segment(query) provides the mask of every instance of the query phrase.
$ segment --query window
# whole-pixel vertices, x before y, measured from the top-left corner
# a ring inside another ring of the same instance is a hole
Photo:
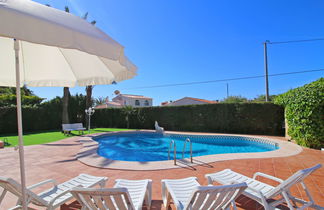
[[[149,101],[147,100],[145,100],[144,104],[145,106],[149,106]]]
[[[135,100],[135,106],[140,106],[140,104],[139,100]]]

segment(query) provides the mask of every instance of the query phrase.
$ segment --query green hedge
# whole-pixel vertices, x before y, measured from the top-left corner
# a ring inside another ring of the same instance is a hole
[[[320,79],[316,81],[306,85],[289,91],[275,98],[275,103],[278,104],[285,106],[285,117],[286,117],[289,129],[288,130],[288,134],[300,145],[313,148],[324,148],[324,78],[320,78]]]
[[[201,105],[179,106],[152,107],[142,108],[137,108],[135,112],[130,117],[130,128],[139,129],[139,128],[148,129],[153,129],[155,120],[159,122],[159,125],[170,131],[186,131],[209,132],[230,133],[253,134],[278,135],[283,135],[284,133],[282,126],[284,119],[283,107],[269,103],[247,103],[245,104],[215,104]],[[125,128],[126,126],[125,116],[121,109],[98,109],[92,118],[92,125],[99,127],[112,127]]]
[[[62,98],[57,97],[49,101],[43,103],[37,107],[33,107],[23,106],[22,112],[23,120],[23,128],[24,132],[47,130],[56,130],[61,129],[62,119]],[[16,109],[15,105],[10,107],[0,107],[0,134],[6,134],[17,133],[17,118]],[[78,94],[69,98],[69,118],[71,123],[81,122],[85,123],[85,96]]]
[[[48,109],[44,106],[45,107],[34,107],[26,108],[28,107],[22,109],[23,123],[23,129],[26,133],[26,131],[33,131],[46,130],[61,129],[61,116],[60,112],[52,109]],[[0,134],[17,133],[17,120],[16,107],[8,107],[6,108],[0,107]]]
[[[284,120],[284,112],[282,107],[269,103],[260,104],[247,103],[245,104],[220,104],[198,105],[166,107],[154,107],[140,108],[136,109],[130,117],[130,128],[139,129],[153,129],[155,120],[168,131],[186,131],[209,132],[250,134],[283,135],[282,124]],[[23,108],[23,123],[24,131],[31,131],[61,129],[62,107],[60,97],[48,103],[45,103],[41,106],[37,108]],[[91,120],[91,126],[98,127],[126,128],[125,114],[119,109],[102,109],[96,111]],[[17,132],[16,110],[13,106],[6,108],[0,108],[0,134]],[[76,99],[72,99],[70,103],[75,105],[70,106],[71,110],[70,122],[84,122],[84,107],[83,100]]]

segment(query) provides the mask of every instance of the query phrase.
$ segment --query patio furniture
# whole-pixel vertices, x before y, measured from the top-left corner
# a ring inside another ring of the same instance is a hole
[[[205,175],[208,180],[209,185],[216,182],[226,185],[228,184],[232,184],[236,182],[245,182],[248,184],[248,188],[242,194],[258,202],[263,205],[266,210],[275,208],[275,207],[284,202],[287,202],[289,209],[295,209],[296,203],[300,203],[304,206],[297,208],[302,209],[309,207],[320,209],[324,210],[324,208],[319,206],[315,204],[313,199],[303,180],[315,171],[321,167],[321,164],[318,164],[313,167],[297,171],[297,172],[285,180],[280,179],[264,173],[258,172],[254,174],[253,179],[228,169],[215,173]],[[307,196],[310,200],[308,202],[292,196],[289,190],[298,183],[300,183],[305,191]],[[262,182],[255,180],[259,176],[264,177],[275,181],[281,183],[275,187]],[[278,200],[272,201],[269,200],[274,198],[279,195],[282,197]]]
[[[159,126],[157,121],[155,121],[155,129],[157,133],[163,133],[164,132],[164,128]]]
[[[85,129],[86,131],[86,128],[84,128],[82,123],[74,123],[72,124],[62,124],[62,129],[64,133],[64,135],[71,133],[71,131],[79,131],[79,135],[80,134],[82,133],[82,135]]]
[[[148,179],[144,180],[133,180],[117,179],[114,188],[96,189],[83,188],[77,187],[72,189],[71,192],[78,201],[82,206],[82,210],[96,210],[117,209],[138,210],[142,209],[143,203],[145,202],[148,210],[150,209],[151,203],[152,185],[152,181]]]
[[[27,187],[26,191],[27,199],[27,205],[31,203],[39,206],[46,207],[47,210],[52,210],[60,206],[73,198],[73,197],[70,191],[73,187],[81,186],[86,188],[93,187],[98,184],[101,188],[105,186],[105,183],[108,178],[106,177],[98,177],[85,174],[80,174],[80,175],[72,179],[61,184],[57,185],[56,181],[51,179],[40,182],[31,186]],[[14,208],[18,208],[21,204],[22,193],[21,190],[22,189],[20,184],[14,180],[10,178],[0,177],[0,186],[4,189],[0,197],[0,205],[8,191],[15,195],[19,198],[17,204]],[[53,183],[53,187],[38,194],[37,194],[30,190],[50,183]]]
[[[228,209],[232,203],[233,208],[236,209],[235,200],[244,190],[248,186],[244,183],[224,186],[201,186],[197,181],[197,177],[189,177],[182,179],[168,179],[162,180],[162,194],[163,202],[166,208],[170,205],[171,197],[177,209],[182,209],[186,210],[193,209]]]
[[[22,121],[21,92],[20,88],[24,85],[35,87],[67,87],[111,84],[133,78],[136,74],[137,68],[124,54],[124,47],[110,37],[101,30],[90,24],[85,20],[63,11],[58,10],[32,1],[20,0],[0,0],[0,38],[1,52],[0,61],[1,65],[0,72],[0,86],[12,87],[16,87],[18,139],[20,176],[21,180],[22,204],[24,210],[27,209],[26,181],[24,157],[24,147]]]

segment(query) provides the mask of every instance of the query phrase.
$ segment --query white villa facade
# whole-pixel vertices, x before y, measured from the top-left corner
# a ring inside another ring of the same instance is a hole
[[[142,107],[148,107],[152,106],[153,99],[151,98],[139,95],[121,94],[120,94],[113,98],[112,101],[113,102],[123,105],[122,106]]]
[[[153,105],[153,99],[151,98],[139,95],[123,94],[118,94],[117,96],[112,99],[112,101],[109,101],[108,98],[107,98],[105,103],[97,106],[96,105],[95,109],[114,108],[122,108],[123,106],[142,107],[149,107]]]

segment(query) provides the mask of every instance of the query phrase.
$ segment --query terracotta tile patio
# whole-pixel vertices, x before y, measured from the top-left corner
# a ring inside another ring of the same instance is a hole
[[[192,176],[197,176],[201,185],[206,185],[207,181],[204,177],[205,174],[210,173],[229,168],[248,176],[252,176],[255,172],[260,171],[280,178],[285,179],[298,170],[320,163],[324,165],[324,152],[305,148],[300,154],[294,156],[277,158],[251,159],[233,160],[221,161],[190,168],[173,169],[152,171],[138,171],[116,170],[95,168],[83,164],[76,159],[75,155],[81,147],[77,137],[67,139],[48,144],[31,146],[25,147],[27,186],[46,179],[54,179],[61,183],[81,173],[87,173],[92,175],[105,176],[109,177],[106,187],[112,187],[116,178],[133,179],[144,179],[148,178],[153,180],[153,205],[152,209],[163,209],[161,198],[161,179],[170,178],[168,179],[181,178]],[[11,148],[0,149],[0,176],[15,178],[18,182],[20,178],[18,152]],[[307,179],[306,182],[317,204],[324,206],[324,168],[321,168]],[[242,196],[237,201],[238,209],[262,209],[262,207],[255,202]],[[7,195],[0,209],[7,209],[15,204],[16,200],[13,195]],[[79,209],[80,207],[75,201],[61,207],[61,209]],[[301,191],[300,187],[293,188],[293,195],[305,199],[305,194]],[[277,184],[263,178],[262,181],[272,184]],[[284,140],[283,138],[275,137],[275,138]]]

